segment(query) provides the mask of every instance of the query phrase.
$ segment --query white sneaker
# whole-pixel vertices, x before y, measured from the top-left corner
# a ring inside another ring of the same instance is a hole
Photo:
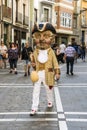
[[[31,116],[35,115],[36,114],[36,110],[31,110],[30,115]]]
[[[50,108],[53,106],[52,102],[49,102],[48,105],[49,109]]]

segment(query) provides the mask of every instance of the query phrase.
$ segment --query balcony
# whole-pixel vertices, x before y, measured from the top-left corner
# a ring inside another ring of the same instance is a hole
[[[83,28],[87,28],[87,20],[83,22],[81,24],[82,29]]]
[[[47,4],[52,5],[55,3],[55,0],[40,0],[40,2]]]
[[[2,7],[2,14],[3,12],[2,17],[3,17],[11,19],[12,17],[12,9],[11,8],[4,5]]]
[[[16,15],[16,21],[14,22],[22,24],[22,15],[23,17],[22,13],[17,12]]]
[[[23,16],[23,25],[24,25],[28,26],[29,22],[29,17],[24,15]]]

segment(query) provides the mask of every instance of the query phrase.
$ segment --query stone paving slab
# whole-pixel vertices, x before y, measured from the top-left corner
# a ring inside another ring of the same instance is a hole
[[[4,123],[0,123],[0,130],[46,130],[44,129],[49,130],[58,130],[58,123],[56,122],[51,122],[43,121],[45,122],[38,121],[36,122],[24,122],[18,123],[20,122],[15,123],[17,122],[13,123],[12,122]]]
[[[2,93],[0,96],[0,112],[7,111],[11,111],[9,112],[16,111],[30,111],[31,109],[31,103],[32,95],[33,87],[25,88],[17,88],[11,87],[9,88],[0,88],[0,93]],[[45,87],[41,88],[40,101],[39,110],[44,111],[46,111],[47,107],[47,102],[45,88],[43,88]],[[54,102],[54,105],[52,109],[52,111],[56,111],[56,107]],[[4,102],[1,101],[4,99]],[[3,107],[3,111],[2,109]]]
[[[1,114],[0,115],[0,130],[35,130],[45,130],[43,129],[50,130],[58,130],[58,125],[57,114],[53,113],[56,111],[55,101],[54,103],[54,107],[52,109],[47,107],[46,95],[44,87],[41,87],[40,103],[38,112],[54,112],[51,114],[41,114],[43,113],[37,114],[33,117],[30,116],[29,113],[25,114],[27,113],[25,112],[30,112],[31,108],[31,100],[33,87],[29,86],[31,87],[25,88],[27,87],[21,88],[17,88],[13,86],[15,85],[9,87],[3,88],[4,84],[0,89],[0,93],[3,93],[0,96],[0,113],[3,113]],[[20,114],[14,114],[14,112],[20,112],[18,113]],[[4,97],[4,102],[2,102],[2,101]],[[20,113],[21,112],[24,112],[24,114]],[[48,119],[46,122],[45,119]],[[8,83],[7,86],[9,86]],[[53,121],[54,120],[56,121]]]

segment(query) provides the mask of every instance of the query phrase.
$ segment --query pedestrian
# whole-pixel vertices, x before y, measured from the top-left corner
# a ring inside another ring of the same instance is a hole
[[[81,57],[83,62],[85,62],[86,49],[85,43],[82,43],[81,50]]]
[[[1,68],[3,67],[3,62],[4,64],[4,68],[6,68],[6,64],[7,56],[7,47],[2,40],[0,48],[0,56],[1,62],[0,60]]]
[[[62,63],[65,63],[64,59],[64,55],[66,47],[65,43],[63,42],[59,45],[60,49],[60,55],[61,59],[60,57]]]
[[[82,50],[81,45],[78,45],[78,58],[82,58],[81,57]]]
[[[17,43],[14,44],[16,51],[17,49],[17,54],[16,63],[16,67],[17,67],[19,56],[19,47]]]
[[[60,64],[61,61],[63,64],[63,58],[60,52],[60,47],[56,46],[55,51],[56,57],[59,64]]]
[[[33,50],[31,46],[30,47],[28,41],[27,43],[26,41],[25,46],[22,51],[22,58],[21,59],[25,61],[24,69],[25,73],[24,76],[26,76],[30,75],[30,70],[31,63],[30,59],[31,61],[30,56],[32,54]]]
[[[2,69],[2,57],[1,48],[1,44],[0,46],[0,69]]]
[[[76,52],[74,59],[75,62],[77,62],[78,54],[78,46],[75,40],[72,40],[72,48],[73,46]]]
[[[67,70],[66,74],[70,75],[69,74],[70,71],[71,75],[73,75],[73,68],[74,62],[74,58],[76,54],[76,51],[74,47],[73,48],[71,42],[69,42],[68,45],[65,50],[65,56],[64,56],[66,60],[66,66]]]
[[[17,66],[18,54],[18,49],[15,45],[15,43],[11,43],[10,46],[10,48],[8,50],[8,56],[10,67],[10,73],[18,74],[17,70]]]
[[[60,53],[60,49],[56,43],[54,45],[53,43],[52,49],[53,49],[57,59],[58,63],[59,63],[61,59],[59,57]]]
[[[33,56],[32,65],[33,67],[36,71],[38,75],[39,79],[34,83],[33,92],[32,104],[30,116],[33,116],[38,110],[39,101],[40,91],[41,83],[43,83],[43,86],[44,84],[46,90],[47,96],[48,107],[52,107],[53,105],[53,88],[54,82],[54,78],[55,76],[57,80],[58,79],[60,78],[60,71],[59,66],[57,60],[57,59],[53,50],[51,47],[51,43],[52,43],[55,37],[56,32],[54,26],[53,28],[52,24],[48,23],[43,23],[39,24],[35,24],[32,32],[34,40],[35,44],[36,42],[36,47],[34,51]]]

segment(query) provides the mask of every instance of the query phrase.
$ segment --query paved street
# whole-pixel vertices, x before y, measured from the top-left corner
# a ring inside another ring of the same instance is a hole
[[[18,66],[18,75],[13,74],[9,74],[9,66],[7,63],[7,69],[0,69],[0,130],[51,130],[87,130],[87,100],[86,102],[87,96],[87,58],[85,63],[81,61],[83,60],[79,59],[78,60],[76,64],[75,62],[74,70],[74,74],[73,76],[69,75],[66,75],[66,64],[60,64],[61,72],[61,77],[57,84],[55,81],[54,94],[54,104],[53,108],[49,109],[47,107],[46,95],[45,90],[43,86],[41,88],[40,103],[38,113],[34,116],[32,117],[31,118],[29,114],[31,109],[32,89],[33,91],[32,83],[29,77],[24,77],[23,65],[23,61],[19,61]]]

